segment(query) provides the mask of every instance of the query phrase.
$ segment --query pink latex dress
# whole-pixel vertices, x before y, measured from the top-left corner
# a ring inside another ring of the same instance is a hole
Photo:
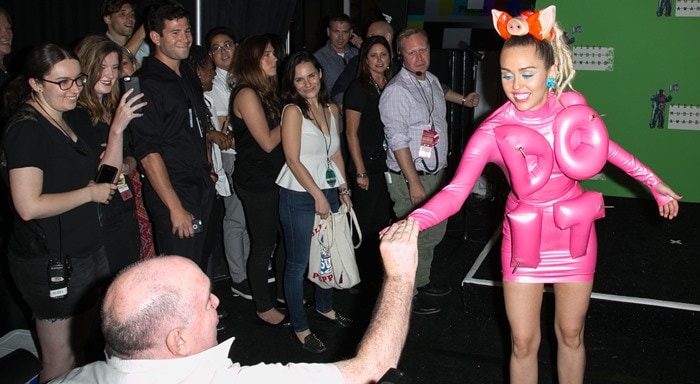
[[[578,182],[563,173],[556,161],[551,161],[551,174],[534,189],[524,196],[519,196],[512,190],[506,202],[501,253],[503,280],[530,283],[551,283],[592,281],[597,257],[597,241],[592,220],[603,216],[602,197],[589,199],[587,205],[572,211],[571,216],[600,209],[600,214],[591,218],[589,226],[577,232],[570,228],[562,229],[555,224],[554,210],[571,202],[576,202],[598,193],[584,191]],[[526,127],[539,133],[549,144],[550,157],[554,158],[554,142],[553,123],[556,116],[565,106],[586,105],[584,97],[574,92],[565,92],[558,101],[554,94],[550,93],[546,104],[536,111],[518,111],[511,102],[507,102],[482,123],[469,140],[454,177],[449,184],[424,205],[409,215],[418,220],[421,230],[429,228],[454,214],[461,208],[486,164],[490,162],[500,166],[512,186],[514,179],[514,172],[523,172],[519,168],[509,169],[498,145],[496,137],[499,127],[510,126]],[[660,206],[671,199],[659,194],[653,187],[661,181],[644,165],[614,142],[608,141],[607,159],[603,158],[650,188],[653,195]],[[519,255],[534,251],[536,260],[524,260]],[[528,170],[539,166],[528,159]],[[537,220],[530,220],[534,211]],[[572,254],[572,249],[577,247],[581,248]]]

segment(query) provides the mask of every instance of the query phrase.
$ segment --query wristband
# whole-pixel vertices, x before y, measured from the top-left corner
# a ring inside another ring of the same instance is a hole
[[[345,195],[350,196],[351,196],[351,190],[347,188],[339,190],[338,194],[341,196]]]

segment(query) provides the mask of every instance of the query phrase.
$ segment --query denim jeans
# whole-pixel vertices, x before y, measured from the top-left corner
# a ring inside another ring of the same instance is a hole
[[[303,306],[303,284],[309,260],[311,240],[311,232],[313,227],[315,215],[315,200],[309,193],[296,191],[280,188],[280,198],[279,205],[280,215],[284,236],[287,256],[284,277],[284,288],[290,320],[295,332],[300,332],[310,329]],[[332,311],[332,289],[325,289],[315,286],[316,311],[324,313]],[[337,190],[334,188],[323,191],[331,206],[331,211],[337,212],[339,208]]]

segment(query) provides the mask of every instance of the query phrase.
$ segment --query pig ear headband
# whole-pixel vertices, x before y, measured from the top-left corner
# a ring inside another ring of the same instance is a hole
[[[529,34],[539,40],[547,39],[552,41],[554,37],[554,31],[552,31],[555,21],[556,7],[552,5],[539,11],[531,12],[524,12],[514,18],[504,11],[492,10],[493,23],[496,30],[503,39],[507,40],[512,36],[523,36]]]

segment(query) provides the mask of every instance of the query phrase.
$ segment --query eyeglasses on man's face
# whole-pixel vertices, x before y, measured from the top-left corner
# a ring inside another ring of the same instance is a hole
[[[88,77],[85,73],[81,73],[74,79],[65,79],[58,81],[54,81],[46,79],[42,79],[42,81],[58,85],[60,89],[65,91],[70,89],[74,84],[81,88],[87,83]]]
[[[220,45],[215,45],[211,46],[210,51],[211,54],[215,54],[220,53],[223,48],[225,50],[230,52],[235,45],[235,43],[231,41],[226,41],[224,44]]]

